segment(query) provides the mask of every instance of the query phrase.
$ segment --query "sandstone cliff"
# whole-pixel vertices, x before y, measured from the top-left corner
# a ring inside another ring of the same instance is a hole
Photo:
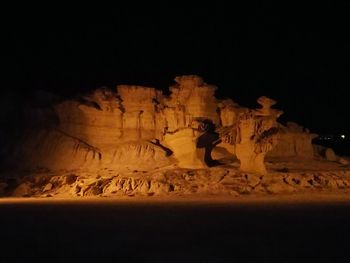
[[[266,173],[264,166],[264,156],[273,157],[291,157],[314,158],[311,140],[315,136],[296,124],[290,123],[285,127],[277,124],[276,120],[281,112],[270,107],[276,102],[263,96],[258,99],[261,108],[252,110],[242,107],[230,99],[218,100],[215,96],[216,86],[205,83],[201,77],[193,75],[175,77],[175,85],[170,87],[170,96],[165,96],[161,91],[151,87],[128,85],[118,85],[115,90],[100,88],[89,94],[73,99],[54,101],[48,111],[44,108],[34,108],[26,113],[26,118],[39,120],[25,129],[24,133],[16,139],[15,143],[5,147],[7,150],[3,154],[11,164],[20,163],[22,168],[74,169],[112,169],[149,170],[174,164],[184,168],[204,168],[222,164],[212,156],[218,146],[226,149],[226,156],[220,156],[226,160],[225,164],[235,156],[240,160],[241,170],[252,170],[262,173]]]

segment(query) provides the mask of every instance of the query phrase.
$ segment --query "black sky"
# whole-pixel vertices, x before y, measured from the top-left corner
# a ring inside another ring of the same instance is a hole
[[[10,92],[28,96],[36,90],[44,90],[64,95],[71,95],[103,86],[113,87],[117,84],[140,84],[166,90],[173,82],[175,76],[183,74],[197,74],[202,76],[206,81],[219,87],[218,96],[230,96],[241,105],[256,106],[255,100],[262,95],[267,95],[279,101],[276,107],[285,110],[282,120],[296,121],[316,132],[349,132],[349,97],[346,92],[350,86],[349,65],[350,58],[349,23],[350,6],[344,2],[325,2],[311,5],[277,5],[262,0],[263,4],[236,5],[234,1],[203,3],[192,6],[177,3],[170,5],[162,0],[151,5],[147,2],[142,4],[136,2],[127,4],[116,3],[116,7],[81,6],[77,8],[66,6],[17,7],[6,10],[7,16],[3,25],[2,37],[6,47],[2,49],[4,57],[3,63],[7,69],[3,84]]]

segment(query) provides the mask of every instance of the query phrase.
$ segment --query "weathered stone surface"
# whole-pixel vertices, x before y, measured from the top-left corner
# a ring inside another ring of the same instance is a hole
[[[295,191],[295,190],[292,186],[282,183],[273,183],[266,188],[269,193],[276,194],[287,193],[291,193]]]
[[[38,132],[34,131],[27,134],[28,137],[23,140],[21,145],[17,146],[12,154],[12,160],[21,163],[21,168],[27,169],[32,168],[36,168],[63,169],[78,169],[87,166],[93,169],[99,166],[102,154],[100,150],[92,146],[77,138],[69,136],[68,135],[57,130],[42,130]]]
[[[171,160],[167,156],[167,152],[162,148],[154,144],[147,141],[140,141],[138,142],[134,142],[126,143],[118,145],[112,153],[111,159],[108,165],[111,168],[116,167],[116,168],[128,165],[130,168],[134,167],[135,169],[140,168],[146,168],[146,170],[159,167],[170,164]],[[135,167],[135,162],[137,164]]]
[[[103,176],[93,176],[88,174],[85,176],[79,176],[73,180],[69,174],[56,175],[43,181],[42,175],[24,177],[15,185],[9,186],[7,190],[14,196],[21,197],[25,196],[30,197],[51,195],[49,196],[65,197],[74,196],[78,197],[89,196],[128,196],[141,195],[145,196],[154,195],[191,195],[195,194],[214,195],[231,195],[236,196],[240,195],[255,194],[263,195],[270,194],[285,194],[297,192],[314,191],[337,191],[350,189],[350,173],[341,171],[335,172],[281,173],[275,173],[263,176],[258,176],[248,173],[242,173],[236,170],[229,170],[221,168],[191,170],[185,169],[174,168],[170,170],[145,173],[141,172],[112,175],[103,174]],[[44,185],[33,182],[42,182]]]
[[[262,178],[258,176],[253,174],[247,174],[247,179],[248,183],[251,187],[255,187],[260,184],[262,179],[260,179]]]
[[[117,87],[118,93],[122,100],[122,106],[125,111],[123,115],[123,139],[126,141],[130,141],[142,139],[153,139],[155,136],[156,125],[155,120],[156,119],[155,112],[155,105],[154,101],[157,95],[155,88],[137,86],[125,85],[118,85]]]
[[[221,126],[226,127],[231,126],[235,124],[237,120],[237,116],[240,110],[239,105],[232,100],[230,99],[225,99],[218,104],[218,106],[220,110],[220,120]]]
[[[338,163],[344,166],[348,166],[349,165],[349,161],[343,158],[339,158],[337,161]]]
[[[78,196],[91,195],[104,190],[94,179],[88,184],[86,179],[82,179],[82,171],[94,171],[94,176],[100,172],[108,170],[110,176],[123,172],[137,173],[177,167],[182,168],[200,169],[226,166],[230,173],[215,171],[209,180],[206,172],[187,173],[181,180],[167,184],[168,174],[152,186],[153,179],[118,180],[110,192],[122,190],[126,192],[141,192],[145,194],[161,192],[181,189],[190,193],[198,192],[205,193],[212,191],[233,191],[241,194],[255,191],[255,187],[264,188],[260,184],[261,178],[255,174],[267,174],[264,157],[301,157],[311,162],[315,152],[310,141],[315,135],[297,124],[288,122],[286,128],[275,121],[283,112],[270,108],[277,102],[264,96],[257,99],[262,108],[256,109],[243,108],[230,99],[218,100],[214,95],[216,87],[208,84],[199,76],[189,75],[175,77],[175,85],[171,86],[169,96],[163,95],[162,91],[149,87],[129,85],[118,85],[116,90],[101,88],[87,95],[62,101],[56,99],[51,108],[28,110],[28,118],[34,117],[41,120],[32,123],[28,129],[11,144],[3,141],[4,146],[1,150],[1,155],[13,167],[19,166],[24,169],[47,169],[51,171],[64,171],[66,175],[60,175],[58,179],[45,180],[32,183],[49,193],[58,191],[71,192]],[[319,182],[314,179],[294,178],[300,187],[318,187]],[[333,164],[341,169],[345,169],[346,161],[328,152],[328,160],[337,161]],[[231,171],[239,167],[248,177],[237,174],[232,175]],[[281,166],[276,171],[290,172],[288,165]],[[235,182],[231,188],[222,185],[224,181],[226,186],[230,180]],[[71,172],[76,175],[72,177],[67,176]],[[272,163],[268,163],[269,170]]]
[[[337,157],[333,150],[331,148],[327,148],[324,153],[325,158],[329,161],[337,161],[338,158]]]
[[[168,133],[165,135],[164,140],[165,145],[169,147],[173,152],[174,156],[178,162],[179,167],[186,168],[202,168],[206,167],[204,160],[204,158],[200,158],[199,156],[203,150],[196,148],[196,141],[198,137],[195,134],[194,130],[190,128],[186,128],[172,134]]]
[[[167,107],[171,108],[175,108],[182,107],[184,112],[186,121],[187,126],[192,119],[201,118],[212,120],[215,124],[219,123],[219,116],[217,112],[218,104],[216,99],[214,95],[216,88],[215,86],[206,84],[201,77],[193,75],[188,75],[186,76],[179,76],[175,78],[176,84],[170,88],[171,93],[170,98],[166,102]]]
[[[312,134],[308,132],[301,126],[297,124],[292,122],[288,122],[286,127],[280,124],[279,127],[279,131],[277,135],[277,143],[275,147],[266,155],[272,157],[300,157],[310,159],[314,157],[315,153],[314,148],[312,144],[312,139],[316,137],[316,134]]]
[[[25,182],[21,184],[13,191],[12,196],[17,197],[26,197],[31,196],[33,192],[32,189],[32,184],[29,182]]]
[[[116,144],[123,134],[122,112],[120,103],[115,94],[104,90],[96,90],[91,96],[86,98],[83,102],[77,101],[65,101],[54,106],[59,119],[59,124],[57,129],[70,136],[78,139],[97,148],[104,149]]]
[[[53,186],[52,183],[49,183],[43,188],[43,192],[46,192],[52,190]]]
[[[237,129],[236,136],[236,141],[235,152],[237,157],[240,161],[240,170],[247,172],[251,172],[261,174],[266,174],[266,169],[264,163],[264,159],[267,152],[270,151],[277,142],[277,137],[276,135],[278,131],[277,127],[276,118],[278,118],[283,112],[269,108],[276,103],[276,102],[266,97],[260,97],[258,101],[262,106],[262,108],[254,111],[250,110],[240,114],[236,128]]]

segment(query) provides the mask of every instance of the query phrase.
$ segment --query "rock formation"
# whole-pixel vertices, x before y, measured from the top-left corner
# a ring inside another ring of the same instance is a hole
[[[21,162],[23,167],[30,168],[42,167],[52,169],[105,169],[150,170],[175,164],[183,168],[204,168],[220,165],[219,161],[213,158],[212,153],[219,146],[230,155],[228,159],[232,160],[234,155],[240,160],[241,170],[265,174],[264,156],[272,149],[268,156],[295,156],[311,158],[314,154],[311,141],[314,136],[295,124],[290,123],[285,127],[275,122],[282,112],[271,108],[276,102],[266,97],[260,97],[257,102],[263,107],[254,110],[241,107],[230,99],[218,100],[214,95],[217,88],[204,82],[202,78],[194,75],[175,77],[175,85],[170,87],[170,96],[163,95],[161,91],[151,87],[127,85],[118,85],[115,91],[104,88],[98,89],[83,97],[58,102],[53,105],[53,110],[36,112],[36,117],[46,119],[16,142],[9,159],[14,163]],[[50,127],[42,127],[53,114],[58,121],[50,122]]]
[[[236,103],[231,99],[223,99],[218,105],[218,106],[220,110],[220,120],[221,126],[226,127],[231,126],[235,124],[237,120],[237,116],[240,110],[240,108],[238,104]]]
[[[54,106],[59,119],[59,126],[56,128],[64,133],[81,140],[100,149],[104,148],[108,148],[115,145],[121,137],[123,132],[122,125],[122,112],[120,108],[120,102],[114,94],[106,90],[96,90],[91,96],[87,97],[82,101],[68,100]]]
[[[53,173],[49,174],[39,173],[34,176],[26,176],[17,180],[13,184],[13,178],[6,178],[0,177],[0,196],[31,197],[75,197],[94,196],[98,197],[141,196],[151,196],[155,195],[162,196],[196,195],[212,195],[237,196],[250,194],[259,195],[284,194],[309,191],[309,193],[320,191],[327,191],[345,193],[350,190],[350,171],[316,172],[276,172],[268,176],[262,176],[243,173],[231,168],[220,169],[214,168],[209,170],[174,169],[166,171],[158,171],[146,173],[140,172],[135,172],[131,174],[113,174],[101,171],[97,177],[95,173],[76,174],[71,172]]]
[[[150,87],[127,85],[118,85],[116,90],[101,88],[85,96],[67,100],[56,99],[50,103],[40,103],[41,107],[27,110],[23,116],[29,120],[14,130],[13,140],[8,140],[2,135],[0,157],[9,169],[2,169],[0,177],[0,196],[60,197],[141,195],[146,196],[159,195],[222,194],[236,196],[248,194],[273,194],[323,190],[340,191],[349,191],[350,185],[349,159],[335,155],[331,149],[312,145],[312,140],[316,135],[295,123],[289,122],[284,126],[276,121],[283,112],[272,108],[276,101],[263,96],[257,100],[262,107],[258,109],[243,108],[231,99],[218,100],[214,95],[216,87],[205,83],[201,77],[191,75],[175,77],[175,84],[170,89],[170,95],[166,96],[160,91]],[[268,168],[265,165],[265,157],[269,158]]]
[[[314,150],[312,145],[312,141],[317,135],[311,133],[306,129],[299,125],[293,122],[287,122],[287,126],[279,125],[278,140],[277,144],[268,154],[269,157],[298,157],[310,159],[314,157]]]
[[[173,133],[167,133],[164,138],[164,144],[172,150],[177,161],[179,166],[185,168],[206,168],[205,160],[200,158],[200,153],[196,146],[196,143],[198,136],[196,136],[195,131],[191,128],[185,128]]]
[[[190,125],[191,121],[199,118],[204,119],[208,119],[212,120],[215,124],[219,124],[219,117],[217,113],[217,101],[214,95],[216,88],[215,86],[206,84],[201,77],[190,75],[188,76],[181,76],[175,78],[176,85],[170,87],[171,94],[169,99],[166,102],[166,106],[171,109],[174,109],[178,114],[178,119],[182,121],[179,122],[179,128]]]
[[[266,97],[260,97],[257,102],[262,105],[262,109],[253,110],[249,110],[241,114],[240,113],[236,127],[237,130],[236,135],[236,147],[235,152],[237,157],[240,161],[240,168],[242,171],[262,174],[266,174],[266,170],[264,162],[265,155],[277,144],[277,136],[278,129],[276,120],[283,112],[269,108],[276,103],[275,101]]]
[[[153,88],[136,86],[122,85],[118,85],[117,88],[118,94],[122,101],[122,105],[124,110],[123,117],[122,128],[123,126],[123,141],[136,141],[142,139],[151,139],[155,137],[155,132],[156,126],[155,119],[155,106],[154,101],[156,98],[156,90]]]

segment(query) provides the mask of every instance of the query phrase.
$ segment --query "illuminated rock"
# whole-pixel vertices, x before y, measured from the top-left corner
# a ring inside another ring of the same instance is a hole
[[[124,110],[123,119],[123,141],[130,141],[144,139],[153,139],[155,136],[156,123],[155,122],[156,119],[155,114],[155,105],[154,100],[156,99],[157,93],[154,88],[138,86],[124,85],[118,85],[117,88],[118,94],[122,101],[122,105]]]
[[[176,163],[178,167],[192,169],[212,167],[223,164],[237,168],[239,158],[241,171],[263,174],[267,173],[264,161],[265,157],[299,157],[311,159],[315,155],[311,140],[316,136],[300,126],[290,122],[285,126],[275,122],[282,112],[271,107],[277,102],[264,96],[259,98],[260,109],[250,109],[241,107],[231,99],[217,100],[214,95],[216,87],[205,83],[201,77],[193,75],[175,77],[176,84],[170,87],[170,95],[166,96],[160,91],[150,87],[127,85],[118,85],[115,91],[104,88],[98,89],[85,96],[60,102],[45,110],[37,109],[27,112],[27,118],[41,119],[31,125],[13,145],[5,145],[6,153],[1,153],[15,166],[20,162],[22,168],[47,168],[53,170],[77,170],[88,169],[96,171],[107,169],[114,171],[150,171],[163,168]],[[255,178],[250,186],[242,186],[242,193],[253,187],[260,180]],[[203,129],[205,123],[212,123],[211,131]],[[327,158],[339,162],[339,157]]]
[[[46,168],[55,170],[64,169],[70,170],[71,169],[77,169],[87,167],[94,169],[98,168],[101,162],[102,156],[101,150],[86,143],[79,139],[57,130],[41,130],[40,132],[36,131],[29,133],[23,140],[20,146],[16,147],[11,159],[12,159],[21,164],[21,169]]]
[[[121,170],[119,169],[140,170],[151,170],[166,166],[174,162],[169,156],[169,152],[165,149],[154,143],[147,141],[136,141],[134,142],[127,142],[120,144],[113,150],[112,154],[104,159],[104,166],[110,169]]]
[[[337,161],[338,163],[344,166],[348,166],[349,165],[349,161],[343,158],[339,158]]]
[[[314,148],[312,144],[312,140],[318,135],[309,133],[309,131],[301,126],[295,123],[291,122],[287,122],[287,126],[279,125],[278,141],[275,147],[268,154],[269,157],[299,157],[309,159],[314,157]]]
[[[289,185],[284,183],[285,182],[278,182],[280,183],[275,182],[277,183],[272,183],[272,184],[267,186],[267,188],[266,188],[268,192],[273,194],[290,193],[295,192],[295,188]]]
[[[48,185],[47,183],[43,189],[43,192],[46,192],[52,190],[53,186],[53,184],[52,183],[48,183]]]
[[[170,148],[173,151],[174,157],[178,162],[179,167],[186,168],[203,168],[207,167],[204,161],[204,156],[203,149],[197,149],[197,140],[198,136],[197,136],[192,128],[185,128],[173,133],[167,133],[164,138],[164,144]]]
[[[225,99],[219,103],[220,112],[220,116],[221,126],[225,127],[234,125],[236,123],[237,119],[238,112],[240,111],[238,104],[237,104],[230,99]]]
[[[314,193],[319,190],[324,194],[326,190],[342,192],[350,190],[350,171],[342,168],[338,170],[320,172],[311,170],[307,172],[279,173],[274,172],[266,176],[259,176],[249,173],[243,173],[231,168],[195,169],[179,169],[174,167],[167,170],[151,172],[137,171],[124,173],[120,172],[111,174],[109,170],[87,173],[80,172],[78,176],[74,174],[65,172],[59,172],[50,176],[44,176],[40,174],[25,176],[7,184],[6,194],[21,197],[64,197],[105,196],[148,196],[152,195],[171,196],[205,194],[213,195],[236,196],[243,194],[266,194],[294,193],[309,191]],[[331,162],[323,162],[328,165]]]
[[[55,106],[59,121],[58,129],[68,135],[79,139],[90,145],[101,149],[108,148],[118,143],[123,133],[122,114],[120,103],[115,94],[105,89],[97,89],[91,96],[85,97],[83,101],[66,101]]]
[[[219,116],[217,112],[218,103],[214,95],[216,88],[215,86],[206,84],[201,77],[193,75],[189,75],[185,76],[179,76],[175,78],[176,84],[170,87],[171,94],[169,99],[165,102],[167,107],[172,108],[179,113],[180,111],[185,115],[180,117],[185,119],[184,126],[188,126],[192,119],[202,118],[203,119],[208,119],[212,120],[215,124],[219,123]],[[182,126],[182,123],[178,124]]]
[[[32,195],[34,191],[33,190],[34,186],[33,183],[27,181],[22,183],[13,191],[12,196],[17,197],[28,197]]]
[[[331,148],[327,148],[324,153],[325,158],[329,161],[336,161],[338,159],[336,155],[332,149]]]
[[[248,172],[263,174],[267,173],[264,162],[265,155],[277,144],[277,136],[278,129],[276,120],[283,112],[269,108],[276,102],[266,97],[260,97],[257,102],[262,105],[262,108],[257,110],[250,110],[239,115],[237,125],[235,154],[240,161],[240,170]]]
[[[174,107],[168,107],[163,110],[166,122],[166,131],[169,132],[174,132],[180,129],[187,127],[190,123],[186,123],[185,111],[184,107],[178,105]]]

